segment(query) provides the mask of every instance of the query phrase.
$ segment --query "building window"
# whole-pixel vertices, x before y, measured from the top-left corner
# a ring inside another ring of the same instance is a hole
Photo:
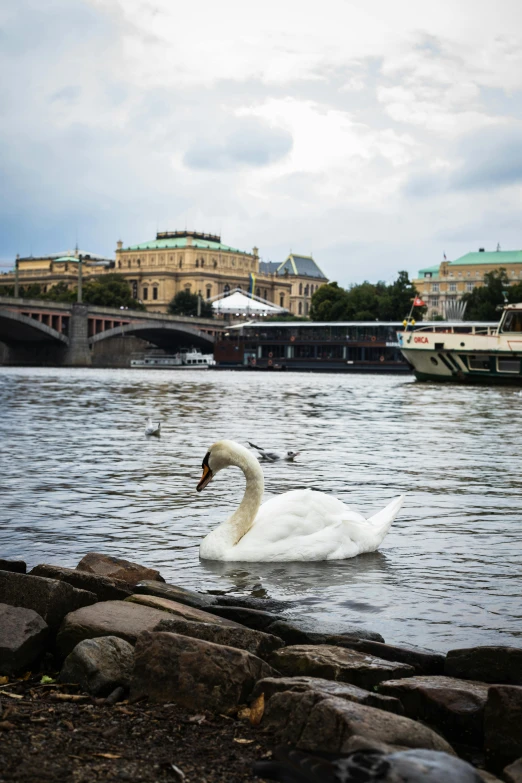
[[[268,300],[268,293],[267,289],[264,289],[263,298],[266,300]]]
[[[132,280],[131,283],[132,297],[135,299],[139,298],[138,297],[138,284],[136,280]]]
[[[182,268],[183,261],[181,256],[179,259],[179,268]]]
[[[432,273],[425,273],[424,276],[424,278],[430,278],[432,277]]]
[[[457,291],[457,287],[456,283],[449,283],[449,292],[451,292],[453,293]]]
[[[139,259],[137,259],[137,266],[140,267],[141,265],[141,260]]]
[[[306,285],[304,290],[304,294],[305,296],[309,296],[309,287],[310,286]]]
[[[201,258],[201,267],[204,267],[205,263],[205,259],[203,258]]]
[[[298,314],[301,315],[302,315],[302,302],[299,302],[298,305]]]
[[[431,291],[434,293],[438,293],[439,291],[439,284],[437,283],[433,283],[431,286]]]
[[[467,282],[466,285],[466,291],[468,292],[472,292],[474,288],[474,284],[471,282]]]
[[[148,289],[149,288],[145,287],[143,289],[143,300],[147,300],[148,298]]]
[[[438,307],[439,303],[439,297],[437,296],[432,296],[431,298],[430,296],[429,302],[431,307]]]
[[[118,268],[121,268],[121,261],[118,261]]]
[[[260,297],[260,288],[256,288],[256,296],[259,297]]]
[[[280,307],[284,307],[284,294],[280,294]]]
[[[308,315],[309,309],[309,304],[307,301],[305,304],[305,315]]]
[[[131,269],[131,260],[129,259],[127,263],[129,269],[130,267]]]
[[[213,259],[213,268],[217,268],[218,263],[216,259]]]
[[[228,283],[224,285],[223,291],[226,297],[230,292],[230,287]]]
[[[158,287],[154,286],[152,290],[152,296],[153,300],[157,300],[158,298]]]
[[[199,268],[199,259],[196,259],[195,264],[196,268]]]
[[[303,286],[301,282],[299,285],[299,295],[302,295],[303,293]]]
[[[207,286],[206,293],[206,297],[208,300],[211,296],[212,292],[211,286]]]

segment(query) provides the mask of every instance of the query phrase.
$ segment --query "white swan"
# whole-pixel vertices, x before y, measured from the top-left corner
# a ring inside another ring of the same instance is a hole
[[[240,505],[233,515],[205,537],[200,546],[200,558],[221,561],[310,561],[347,559],[362,553],[376,550],[384,538],[403,503],[404,496],[398,497],[385,508],[367,520],[360,514],[330,495],[309,489],[291,491],[272,498],[260,506],[264,488],[263,473],[258,461],[246,447],[232,441],[224,440],[212,444],[203,461],[203,474],[196,491],[204,489],[218,471],[231,466],[239,467],[246,477],[246,488]]]
[[[153,436],[160,437],[161,422],[153,422],[149,415],[148,423],[145,430],[145,436]]]

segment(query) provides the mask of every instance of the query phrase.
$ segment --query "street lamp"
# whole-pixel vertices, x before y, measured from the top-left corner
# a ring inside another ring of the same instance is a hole
[[[81,253],[78,258],[78,277],[77,300],[78,303],[82,303],[82,262],[83,258]]]

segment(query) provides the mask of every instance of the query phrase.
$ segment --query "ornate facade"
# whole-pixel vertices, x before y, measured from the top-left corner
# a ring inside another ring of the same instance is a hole
[[[66,254],[35,258],[17,258],[19,284],[25,287],[35,283],[43,287],[44,292],[61,281],[71,289],[77,286],[79,256],[82,255],[82,270],[84,279],[109,273],[118,273],[128,281],[134,298],[142,302],[149,311],[166,312],[170,302],[178,292],[183,291],[199,294],[206,300],[225,294],[238,288],[247,291],[253,283],[255,294],[268,301],[285,308],[296,315],[308,315],[312,295],[319,286],[327,282],[326,277],[311,257],[291,255],[281,264],[260,262],[256,246],[250,253],[224,245],[220,236],[188,231],[158,232],[155,239],[136,245],[124,247],[121,241],[117,243],[115,261],[77,250]],[[11,273],[0,278],[0,285],[13,285],[15,275]]]

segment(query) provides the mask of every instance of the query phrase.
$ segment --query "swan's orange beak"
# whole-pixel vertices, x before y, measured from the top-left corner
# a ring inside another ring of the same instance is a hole
[[[203,472],[201,479],[197,486],[197,491],[199,492],[203,490],[213,478],[213,474],[208,464],[210,453],[208,452],[205,457],[202,464]]]

